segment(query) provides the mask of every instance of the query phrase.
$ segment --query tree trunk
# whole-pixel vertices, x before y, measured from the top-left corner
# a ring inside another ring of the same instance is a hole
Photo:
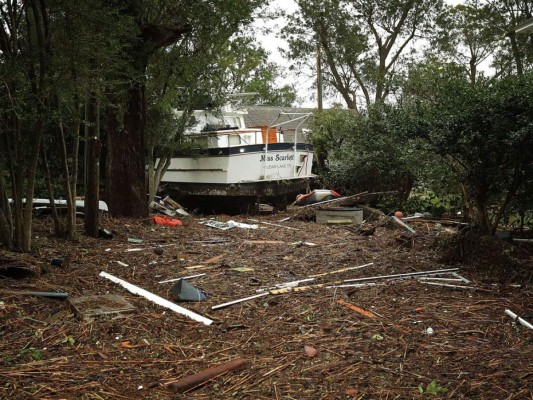
[[[64,178],[63,185],[67,199],[67,235],[69,239],[74,239],[76,236],[76,190],[75,186],[77,169],[73,170],[71,176],[68,165],[68,159],[64,126],[62,122],[59,123],[60,139],[60,155]],[[79,147],[79,140],[78,136],[79,128],[79,123],[77,122],[74,129],[75,135],[72,155],[73,159],[73,165],[77,160],[77,154]],[[73,181],[75,185],[71,185]]]
[[[55,203],[55,199],[53,191],[52,180],[48,162],[46,153],[43,145],[41,142],[41,153],[42,161],[45,171],[46,175],[48,195],[52,217],[54,222],[54,228],[56,237],[57,236],[61,235],[62,231],[59,217]]]
[[[87,119],[91,124],[89,128],[87,145],[88,147],[86,164],[87,166],[87,175],[86,177],[87,185],[85,197],[85,233],[91,237],[98,237],[99,223],[99,162],[101,150],[101,144],[99,140],[98,117],[98,102],[93,92],[89,96],[87,111]]]
[[[145,184],[145,159],[143,139],[144,115],[144,90],[142,82],[134,81],[129,92],[129,103],[124,116],[123,129],[119,129],[120,124],[115,109],[108,107],[108,148],[106,197],[109,207],[110,213],[115,216],[142,217],[148,217],[148,208]]]
[[[156,164],[155,160],[153,156],[153,151],[149,151],[148,162],[148,182],[149,196],[148,203],[150,204],[155,198],[159,185],[164,174],[170,165],[171,160],[171,156],[166,156],[162,155]]]
[[[20,245],[22,252],[31,252],[31,246],[33,203],[33,199],[35,184],[35,180],[39,157],[40,144],[43,132],[43,122],[40,115],[39,120],[36,122],[34,130],[34,136],[32,139],[32,144],[28,168],[26,194],[26,201],[24,207],[22,225],[22,241]]]
[[[513,57],[515,61],[517,70],[517,75],[521,76],[522,74],[523,76],[523,69],[522,56],[520,50],[516,41],[516,33],[514,32],[510,32],[509,35],[510,38]]]
[[[146,192],[144,138],[145,109],[146,103],[144,95],[145,83],[144,78],[149,59],[156,49],[163,48],[175,43],[185,34],[192,30],[192,26],[188,24],[179,24],[175,26],[147,24],[139,27],[140,34],[136,41],[130,48],[128,61],[135,75],[132,79],[127,82],[128,88],[127,102],[121,129],[116,110],[108,106],[108,149],[106,198],[108,202],[110,213],[115,216],[142,217],[148,217],[148,206]],[[125,11],[132,17],[140,20],[141,2],[132,0]]]
[[[5,180],[0,170],[0,241],[6,249],[11,250],[13,249],[13,226],[11,216],[11,206],[10,206],[6,190]]]

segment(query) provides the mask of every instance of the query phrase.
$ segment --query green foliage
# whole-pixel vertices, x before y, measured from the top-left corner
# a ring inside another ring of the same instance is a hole
[[[451,213],[455,214],[461,207],[461,198],[459,194],[453,192],[440,195],[430,190],[423,191],[414,189],[411,193],[405,206],[405,210],[411,212],[429,212],[434,217],[440,217],[446,213]]]
[[[20,350],[17,356],[17,357],[21,357],[25,355],[25,354],[29,354],[33,360],[37,361],[41,359],[42,358],[42,354],[40,350],[36,348],[30,347],[31,348],[27,348]]]
[[[371,192],[397,190],[401,199],[405,200],[412,189],[417,171],[421,167],[423,150],[415,141],[407,140],[400,140],[390,125],[387,115],[390,111],[390,107],[377,105],[370,108],[368,112],[363,115],[337,109],[316,115],[313,131],[313,141],[319,152],[327,152],[327,158],[322,173],[326,186],[348,193],[367,191]]]
[[[512,198],[531,181],[531,161],[533,155],[533,75],[514,77],[492,82],[480,81],[474,86],[463,79],[451,77],[440,81],[437,87],[437,95],[434,101],[408,100],[395,115],[397,131],[404,137],[416,137],[424,140],[430,150],[447,162],[457,181],[463,188],[463,199],[466,206],[471,209],[475,218],[486,231],[492,231],[498,221],[498,212],[494,220],[490,221],[486,208],[492,204],[498,204],[504,209]]]
[[[431,38],[432,52],[438,52],[442,59],[456,63],[469,76],[470,82],[475,83],[479,75],[478,67],[492,55],[502,39],[502,34],[493,28],[502,21],[502,16],[486,4],[480,4],[478,0],[470,0],[462,4],[446,8],[444,12],[440,14],[436,22],[436,32]]]
[[[428,384],[427,385],[425,390],[422,385],[419,385],[418,388],[419,393],[423,395],[427,395],[434,396],[445,393],[449,390],[448,389],[443,387],[439,386],[436,379],[434,379]]]

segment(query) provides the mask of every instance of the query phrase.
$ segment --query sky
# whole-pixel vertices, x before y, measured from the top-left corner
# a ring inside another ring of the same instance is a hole
[[[277,63],[283,67],[288,61],[283,58],[278,48],[287,49],[287,42],[278,37],[280,31],[284,24],[284,20],[280,18],[273,21],[266,21],[258,17],[254,24],[254,28],[262,45],[270,54],[269,61]],[[287,77],[278,81],[280,85],[297,82],[299,100],[297,105],[303,107],[316,108],[317,106],[315,91],[312,87],[316,79],[314,76],[308,78],[291,75],[287,68]],[[273,0],[270,5],[270,9],[281,8],[288,12],[296,10],[297,6],[294,0]],[[340,96],[338,98],[330,99],[324,99],[324,107],[329,107],[336,103],[344,104]],[[465,0],[444,0],[447,4],[452,5],[461,4]]]

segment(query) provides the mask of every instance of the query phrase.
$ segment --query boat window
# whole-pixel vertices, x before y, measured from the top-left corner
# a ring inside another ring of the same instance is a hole
[[[244,134],[246,135],[241,135],[241,142],[247,145],[254,144],[254,135],[252,134]]]
[[[229,135],[229,146],[233,146],[240,145],[241,143],[240,136],[236,135]]]
[[[238,117],[224,117],[224,122],[225,120],[226,125],[230,126],[235,127],[241,128],[242,127],[240,118]]]

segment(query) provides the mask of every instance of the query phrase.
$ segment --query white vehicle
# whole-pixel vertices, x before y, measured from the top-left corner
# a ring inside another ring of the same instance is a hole
[[[311,144],[297,141],[305,135],[301,128],[306,119],[310,117],[311,113],[290,114],[290,118],[287,122],[287,113],[280,112],[278,118],[268,126],[260,126],[246,127],[244,121],[245,110],[236,111],[225,109],[222,122],[204,111],[195,111],[196,125],[185,136],[202,149],[196,155],[175,153],[161,183],[167,191],[178,198],[181,203],[189,207],[199,207],[231,210],[239,212],[253,211],[258,203],[268,203],[281,210],[285,209],[288,200],[309,189],[310,181],[315,177],[311,172],[313,157],[313,149]],[[292,142],[285,142],[283,130],[284,125],[298,123]],[[285,118],[284,122],[277,121]]]

